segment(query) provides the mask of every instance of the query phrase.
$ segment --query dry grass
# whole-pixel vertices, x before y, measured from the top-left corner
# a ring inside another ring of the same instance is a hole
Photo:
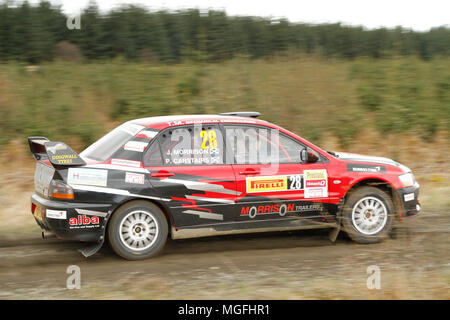
[[[44,65],[32,74],[23,74],[16,65],[0,66],[0,134],[15,132],[13,120],[32,103],[36,103],[35,109],[15,124],[29,123],[36,132],[48,126],[40,107],[49,105],[55,110],[64,105],[76,111],[70,123],[83,125],[89,122],[99,129],[96,138],[118,124],[122,120],[111,120],[111,110],[121,98],[132,104],[137,117],[161,114],[202,113],[215,113],[234,110],[256,110],[262,112],[262,118],[287,128],[328,150],[352,152],[392,158],[410,167],[421,185],[420,199],[425,213],[448,213],[450,206],[449,134],[444,125],[431,142],[425,142],[416,128],[400,133],[381,133],[376,130],[376,116],[362,109],[357,94],[358,81],[349,80],[349,62],[325,61],[313,57],[299,56],[294,59],[281,58],[253,61],[238,59],[218,64],[194,65],[129,65],[119,61],[109,65],[96,64],[71,66],[59,63]],[[378,299],[449,299],[450,277],[448,266],[448,237],[445,231],[436,236],[436,241],[425,241],[434,233],[430,232],[369,247],[339,247],[339,257],[333,261],[333,270],[320,268],[331,261],[323,257],[334,252],[334,248],[311,248],[315,265],[302,260],[307,247],[301,248],[300,264],[290,268],[278,264],[267,271],[265,264],[233,270],[215,267],[206,267],[198,271],[175,274],[143,272],[114,271],[114,282],[109,278],[102,280],[102,267],[115,264],[110,260],[96,270],[99,279],[90,279],[80,291],[69,291],[59,285],[50,286],[38,278],[10,292],[0,291],[1,298],[39,298],[152,299]],[[35,164],[26,144],[26,135],[12,135],[16,138],[0,148],[0,240],[14,241],[38,236],[40,230],[31,216],[29,198],[33,191],[33,180]],[[382,269],[382,291],[368,290],[365,285],[367,263],[379,264]],[[199,80],[200,94],[189,97],[186,101],[180,101],[176,89],[182,81]],[[76,133],[63,140],[79,152],[84,144]],[[417,231],[439,227],[434,221],[421,221]],[[61,140],[66,124],[62,123],[62,133],[55,132],[51,140]],[[195,266],[195,259],[189,256],[187,267]],[[298,251],[288,251],[287,255],[295,260]],[[421,63],[420,69],[429,72],[428,65]],[[200,257],[203,263],[210,263],[210,259]],[[358,272],[349,272],[349,266],[356,268]],[[58,272],[61,265],[51,265]],[[428,96],[433,86],[429,86],[426,91]],[[142,114],[138,113],[141,107],[146,111]],[[167,112],[161,107],[170,106]]]

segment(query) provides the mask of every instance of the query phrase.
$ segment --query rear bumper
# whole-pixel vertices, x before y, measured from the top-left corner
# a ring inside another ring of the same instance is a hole
[[[109,204],[102,204],[80,203],[65,201],[56,201],[43,198],[37,194],[31,195],[31,211],[38,225],[44,230],[52,232],[59,238],[82,241],[95,242],[102,240],[105,224],[105,219],[113,206]]]
[[[417,216],[421,212],[421,208],[419,200],[419,193],[420,185],[416,182],[414,186],[409,187],[396,190],[399,199],[400,205],[400,218],[408,218]]]

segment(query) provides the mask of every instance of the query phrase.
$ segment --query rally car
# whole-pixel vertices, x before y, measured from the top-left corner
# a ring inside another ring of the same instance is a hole
[[[417,215],[421,210],[418,198],[419,186],[409,168],[390,159],[337,152],[325,151],[290,131],[257,118],[258,112],[232,112],[218,115],[193,115],[152,117],[128,121],[107,134],[79,154],[62,142],[53,142],[44,137],[28,137],[30,149],[37,162],[35,174],[35,192],[31,198],[31,210],[37,223],[43,230],[43,237],[55,236],[60,238],[84,241],[94,243],[80,251],[87,257],[99,250],[106,238],[118,256],[131,260],[148,258],[160,252],[169,236],[174,239],[257,232],[325,228],[330,228],[330,238],[334,241],[341,228],[355,241],[361,243],[376,243],[390,234],[395,222]]]

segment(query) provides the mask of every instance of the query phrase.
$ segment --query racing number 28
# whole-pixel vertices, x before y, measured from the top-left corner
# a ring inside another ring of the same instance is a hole
[[[289,189],[292,190],[299,190],[303,189],[303,176],[301,175],[290,175],[289,178],[290,184]]]
[[[203,130],[200,132],[200,136],[202,139],[202,149],[216,149],[217,147],[216,133],[214,130],[210,130],[206,131],[207,130]],[[207,145],[208,140],[209,140],[209,144]]]

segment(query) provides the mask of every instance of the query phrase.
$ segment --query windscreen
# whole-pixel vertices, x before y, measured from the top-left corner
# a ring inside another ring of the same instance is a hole
[[[130,139],[136,135],[140,131],[145,127],[127,122],[121,125],[110,132],[98,140],[90,146],[83,151],[80,156],[88,158],[93,160],[100,161],[106,161],[123,145]]]

